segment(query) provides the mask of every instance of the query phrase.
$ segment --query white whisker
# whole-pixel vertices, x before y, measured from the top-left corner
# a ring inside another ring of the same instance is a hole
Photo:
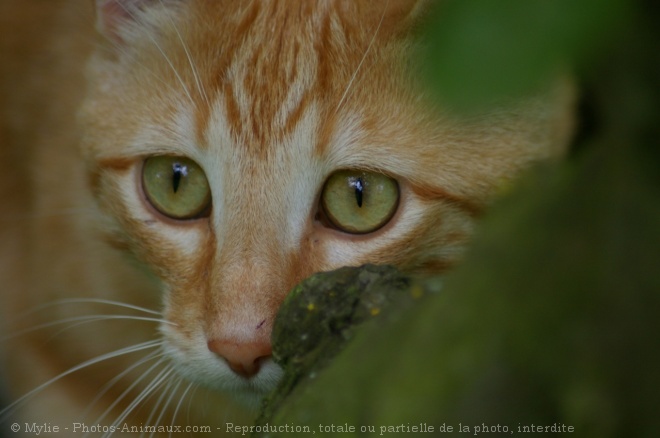
[[[168,408],[171,404],[174,396],[177,392],[183,380],[182,376],[175,379],[175,384],[171,381],[163,392],[163,395],[166,395],[169,391],[169,396],[165,402],[162,406],[159,416],[153,424],[156,426],[160,426],[164,416]],[[146,424],[150,424],[151,418],[151,414],[150,417]],[[162,395],[156,406],[161,403]],[[150,437],[154,436],[155,430],[150,436]]]
[[[160,312],[148,309],[138,306],[122,302],[111,300],[95,298],[66,298],[48,302],[32,308],[18,315],[15,320],[22,318],[46,309],[56,306],[70,304],[104,304],[138,311],[149,314],[161,316]]]
[[[128,59],[132,62],[136,63],[139,67],[145,70],[152,77],[163,85],[174,92],[176,90],[158,74],[151,69],[148,65],[140,61],[139,57],[132,55],[129,51],[125,49],[118,43],[112,41],[113,50],[115,50]],[[110,51],[110,48],[105,48],[106,51]]]
[[[192,423],[190,415],[190,413],[195,394],[201,385],[198,383],[196,384],[195,384],[189,398],[188,403],[186,410],[186,421],[187,425]]]
[[[193,387],[194,383],[190,382],[180,397],[176,407],[173,413],[171,423],[171,430],[169,434],[170,438],[172,435],[172,430],[174,430],[174,424],[179,411],[183,401],[190,390]]]
[[[367,56],[371,49],[379,32],[379,31],[384,20],[385,14],[388,8],[389,4],[389,0],[386,1],[385,7],[381,16],[379,23],[365,52],[361,60],[353,74],[335,110],[335,114],[338,112],[343,103],[347,96],[349,91],[351,88],[356,77],[367,57]]]
[[[183,90],[192,104],[194,105],[194,101],[190,92],[188,88],[177,70],[171,60],[167,55],[155,38],[148,32],[146,32],[147,37],[148,37],[163,57],[168,64],[181,86]],[[131,18],[137,22],[139,22],[139,18],[127,7],[122,2],[118,2],[118,4]]]
[[[118,396],[94,422],[96,424],[100,424],[106,417],[132,390],[138,386],[140,382],[146,378],[152,371],[165,362],[166,359],[162,357],[165,354],[161,352],[162,353],[153,357],[154,358],[160,358],[157,362],[144,371],[141,376],[137,378]]]
[[[152,360],[162,357],[165,353],[161,351],[161,352],[156,351],[149,354],[145,357],[141,359],[134,364],[127,368],[105,384],[102,388],[100,388],[97,394],[89,404],[87,410],[83,413],[82,418],[85,419],[89,413],[89,412],[96,404],[111,388],[132,371],[142,365]],[[120,398],[116,399],[115,402],[122,399],[120,394]]]
[[[157,425],[157,423],[152,423],[153,419],[160,407],[163,403],[163,401],[168,393],[170,388],[172,384],[172,380],[170,378],[160,392],[160,394],[156,400],[156,401],[151,403],[152,407],[150,411],[148,416],[143,424],[150,426]],[[139,436],[143,436],[144,432],[143,433]]]
[[[61,303],[91,303],[112,305],[125,308],[139,311],[150,314],[156,315],[160,315],[161,312],[156,311],[135,305],[127,303],[112,300],[92,298],[70,298],[72,299],[67,299],[57,300]]]
[[[53,334],[50,339],[60,334],[64,331],[87,323],[112,320],[127,320],[140,321],[155,322],[173,325],[176,326],[176,324],[161,318],[144,317],[128,315],[86,315],[88,316],[71,317],[47,323],[40,324],[33,327],[18,331],[7,336],[0,338],[0,342],[2,342],[36,331],[55,326],[69,323],[73,323]]]
[[[198,71],[193,60],[190,52],[176,25],[172,19],[168,16],[170,22],[175,31],[188,60],[196,85],[199,94],[203,97],[206,104],[210,106],[210,103],[206,92],[201,83],[201,79]],[[162,6],[164,7],[162,0],[159,0]]]
[[[47,388],[49,386],[63,378],[78,371],[98,363],[111,359],[136,352],[155,347],[161,345],[162,341],[150,341],[113,351],[96,357],[86,361],[63,372],[54,377],[25,394],[0,411],[0,423],[4,420],[9,413],[33,396]]]
[[[110,429],[118,427],[133,411],[133,410],[154,393],[163,382],[174,370],[170,365],[162,370],[154,379],[151,383],[146,386],[143,390],[124,410],[112,424]],[[104,437],[109,435],[105,434]]]

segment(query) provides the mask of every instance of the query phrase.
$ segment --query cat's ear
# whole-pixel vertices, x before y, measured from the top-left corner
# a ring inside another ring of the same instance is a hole
[[[123,40],[120,34],[121,25],[127,22],[135,21],[140,11],[150,5],[160,0],[95,0],[96,10],[96,26],[98,31],[107,38],[118,43]]]

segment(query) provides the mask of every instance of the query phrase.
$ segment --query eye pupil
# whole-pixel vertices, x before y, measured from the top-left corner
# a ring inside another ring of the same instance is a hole
[[[182,177],[187,176],[187,167],[179,163],[173,163],[172,167],[173,169],[173,178],[172,176],[173,192],[176,193],[178,191]]]
[[[357,180],[352,184],[354,187],[355,191],[355,195],[358,207],[361,208],[363,203],[363,183],[361,178],[357,178]]]

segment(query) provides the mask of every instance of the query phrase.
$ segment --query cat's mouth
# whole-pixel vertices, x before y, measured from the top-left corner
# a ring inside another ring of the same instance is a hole
[[[199,334],[190,339],[186,339],[178,332],[170,326],[165,326],[160,328],[164,335],[163,346],[165,353],[171,360],[177,372],[185,378],[212,390],[229,393],[245,405],[257,407],[263,397],[275,388],[281,379],[283,371],[272,359],[269,355],[261,357],[254,363],[250,364],[247,360],[240,364],[236,359],[229,361],[217,354],[208,344],[203,334]]]
[[[272,358],[267,358],[253,375],[247,376],[232,370],[230,374],[225,372],[226,364],[221,364],[215,377],[208,378],[204,378],[199,382],[211,389],[222,392],[229,393],[240,403],[245,406],[252,409],[256,409],[260,406],[262,399],[270,393],[277,385],[281,379],[283,372],[281,368],[273,362]]]

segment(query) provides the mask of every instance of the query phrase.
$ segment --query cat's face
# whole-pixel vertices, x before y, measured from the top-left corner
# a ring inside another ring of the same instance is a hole
[[[258,394],[273,387],[281,372],[270,358],[270,332],[277,309],[291,287],[314,272],[370,262],[392,264],[411,271],[442,271],[456,260],[472,228],[472,221],[499,183],[535,159],[546,157],[561,149],[568,131],[564,116],[568,98],[556,92],[549,103],[530,101],[518,108],[469,123],[455,121],[432,110],[414,81],[414,68],[408,58],[413,46],[406,32],[419,10],[415,2],[322,2],[97,0],[100,29],[110,43],[102,45],[89,63],[89,96],[80,114],[85,134],[83,152],[89,167],[89,187],[97,199],[104,218],[99,226],[107,242],[146,264],[162,284],[165,324],[160,328],[168,354],[181,373],[208,386]]]

